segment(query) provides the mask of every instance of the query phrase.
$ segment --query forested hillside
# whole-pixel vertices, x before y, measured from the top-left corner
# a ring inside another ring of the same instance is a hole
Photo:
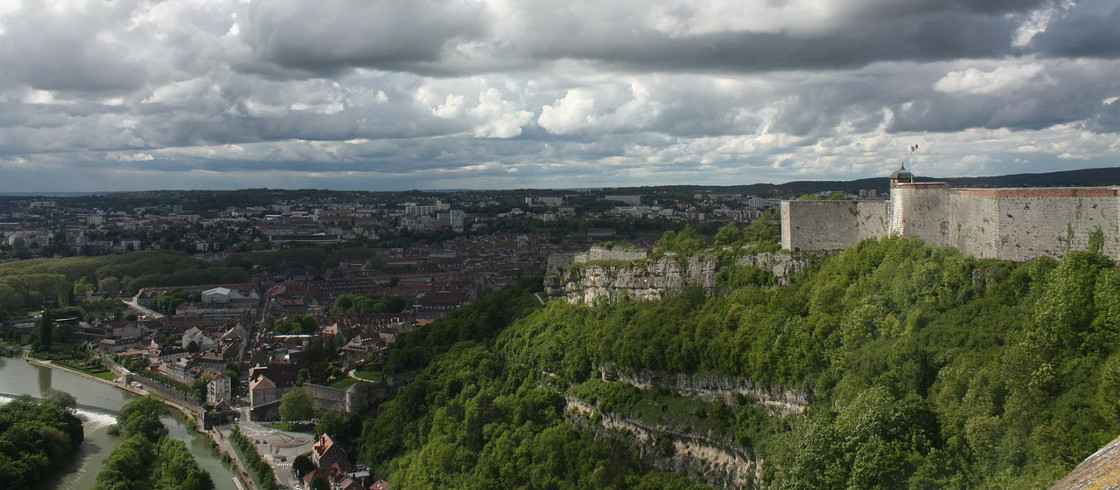
[[[782,488],[1047,487],[1120,432],[1120,354],[1116,354],[1120,324],[1120,270],[1104,256],[1089,252],[1020,264],[976,260],[911,239],[870,240],[826,260],[788,286],[772,288],[739,283],[728,294],[707,298],[698,288],[659,302],[625,302],[588,308],[554,301],[544,308],[532,306],[529,287],[501,292],[402,340],[386,371],[427,367],[367,424],[360,444],[362,457],[399,487],[605,487],[681,485],[681,478],[653,471],[651,463],[673,457],[683,437],[744,454],[760,463],[751,485]],[[593,427],[609,420],[662,433],[665,437],[643,440]],[[679,389],[681,380],[716,379],[731,389],[700,392]],[[573,406],[591,406],[595,414],[576,415]]]

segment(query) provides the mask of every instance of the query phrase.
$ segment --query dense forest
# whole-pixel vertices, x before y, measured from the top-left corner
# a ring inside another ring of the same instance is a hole
[[[785,488],[1032,488],[1049,486],[1120,432],[1120,268],[1097,252],[1077,252],[1058,260],[1042,258],[1026,263],[979,260],[910,239],[871,240],[823,260],[788,286],[770,287],[765,274],[737,274],[737,283],[708,298],[699,287],[658,302],[627,301],[588,308],[555,301],[542,308],[532,296],[533,284],[494,294],[413,334],[402,335],[385,366],[386,374],[419,373],[366,424],[356,443],[364,460],[401,487],[685,487],[692,482],[653,470],[624,432],[606,436],[574,422],[565,400],[576,399],[614,415],[730,443],[763,463],[755,484]],[[781,412],[750,395],[702,399],[661,387],[642,389],[602,376],[606,372],[653,373],[663,379],[685,376],[736,380],[775,394],[794,394],[805,402],[799,410]]]
[[[48,480],[67,462],[71,459],[84,439],[84,434],[81,420],[74,414],[75,398],[69,394],[53,390],[44,394],[44,401],[37,401],[26,395],[18,397],[0,407],[0,488],[37,488]]]
[[[25,260],[0,264],[0,320],[13,316],[18,312],[39,309],[46,305],[62,307],[70,306],[73,296],[90,291],[99,291],[108,295],[134,294],[143,287],[160,286],[178,286],[246,282],[249,276],[242,268],[222,265],[196,259],[180,252],[138,252],[122,255]]]
[[[118,414],[118,428],[126,439],[113,450],[97,478],[96,490],[166,489],[191,490],[209,490],[215,488],[209,473],[200,468],[183,441],[170,438],[167,429],[159,419],[166,414],[167,409],[162,400],[153,394],[126,404]]]

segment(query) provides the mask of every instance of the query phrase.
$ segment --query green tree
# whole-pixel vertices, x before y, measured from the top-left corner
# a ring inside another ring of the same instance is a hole
[[[56,389],[48,388],[42,391],[41,396],[43,402],[67,411],[73,412],[76,407],[77,402],[74,396],[66,392]]]
[[[738,244],[743,238],[742,232],[734,222],[730,222],[719,229],[715,236],[715,242],[717,245],[730,246]]]
[[[111,276],[107,276],[99,279],[98,282],[98,289],[100,293],[106,296],[115,297],[120,294],[122,287],[121,282],[117,277]]]
[[[84,437],[81,420],[69,408],[69,400],[56,393],[48,392],[44,394],[52,401],[38,402],[25,395],[16,398],[0,407],[0,484],[5,488],[34,488],[46,481],[66,464],[77,450]]]
[[[767,209],[761,216],[750,223],[742,232],[744,240],[750,243],[760,244],[769,243],[777,243],[780,239],[780,228],[777,222],[777,216],[771,211]]]
[[[690,225],[686,225],[683,229],[678,232],[670,230],[663,233],[659,246],[661,250],[674,252],[684,255],[692,255],[706,248],[706,244],[703,239]]]
[[[111,453],[97,479],[96,489],[159,489],[212,490],[214,485],[209,473],[201,469],[183,442],[168,437],[167,430],[159,420],[168,410],[160,398],[153,394],[126,404],[118,415],[118,423],[128,438]]]
[[[206,378],[200,378],[194,380],[190,386],[190,392],[196,401],[201,405],[205,404],[207,399],[207,388],[210,381]]]
[[[286,421],[299,421],[308,420],[314,417],[313,406],[313,401],[308,391],[301,387],[296,387],[283,396],[280,403],[280,410],[281,418]]]
[[[54,325],[53,310],[48,309],[44,309],[38,323],[38,332],[39,350],[46,352],[50,351],[52,347]]]
[[[238,390],[240,382],[240,371],[236,367],[236,365],[231,369],[227,363],[227,367],[222,373],[230,379],[231,386],[231,390],[236,393]]]
[[[294,458],[292,463],[293,469],[296,475],[301,478],[308,473],[316,469],[316,467],[308,455],[310,453],[305,453],[299,455]]]
[[[55,325],[52,331],[52,341],[56,341],[64,344],[70,341],[73,335],[73,326],[69,323],[60,323]]]
[[[335,440],[340,442],[345,445],[350,445],[360,436],[362,429],[363,418],[359,415],[346,412],[334,411],[327,411],[319,415],[316,425],[316,436],[320,436],[324,434],[328,434]]]
[[[54,282],[53,288],[57,304],[61,308],[69,307],[71,303],[71,295],[73,291],[73,285],[63,277],[59,275]]]
[[[148,395],[124,406],[117,416],[118,424],[126,436],[143,435],[148,441],[157,441],[167,434],[167,428],[160,422],[160,418],[167,413],[167,408],[160,397],[156,395]]]
[[[93,286],[86,277],[82,277],[73,283],[73,295],[79,297],[84,296],[93,290]]]

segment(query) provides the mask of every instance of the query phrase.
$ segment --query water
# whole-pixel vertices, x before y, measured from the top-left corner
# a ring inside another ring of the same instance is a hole
[[[52,388],[69,393],[77,399],[77,414],[83,421],[85,439],[73,461],[66,468],[52,487],[58,490],[84,490],[94,487],[96,477],[111,452],[124,438],[108,435],[108,427],[115,423],[115,415],[125,404],[138,397],[129,392],[66,372],[34,365],[17,358],[0,358],[0,404],[9,402],[12,395],[26,394],[38,397],[45,388]],[[162,420],[173,438],[184,441],[201,467],[210,473],[217,490],[234,490],[233,474],[218,457],[205,436],[187,429],[183,415],[176,410],[171,410],[173,415]]]

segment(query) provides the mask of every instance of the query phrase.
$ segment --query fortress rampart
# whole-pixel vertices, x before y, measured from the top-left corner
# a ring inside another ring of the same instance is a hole
[[[823,251],[845,249],[864,239],[891,236],[917,237],[934,246],[953,246],[974,257],[1024,261],[1043,255],[1057,257],[1072,251],[1088,249],[1095,234],[1101,241],[1101,252],[1115,260],[1120,259],[1120,187],[1092,187],[953,189],[944,183],[906,183],[892,179],[890,201],[782,201],[782,246],[788,250]]]

